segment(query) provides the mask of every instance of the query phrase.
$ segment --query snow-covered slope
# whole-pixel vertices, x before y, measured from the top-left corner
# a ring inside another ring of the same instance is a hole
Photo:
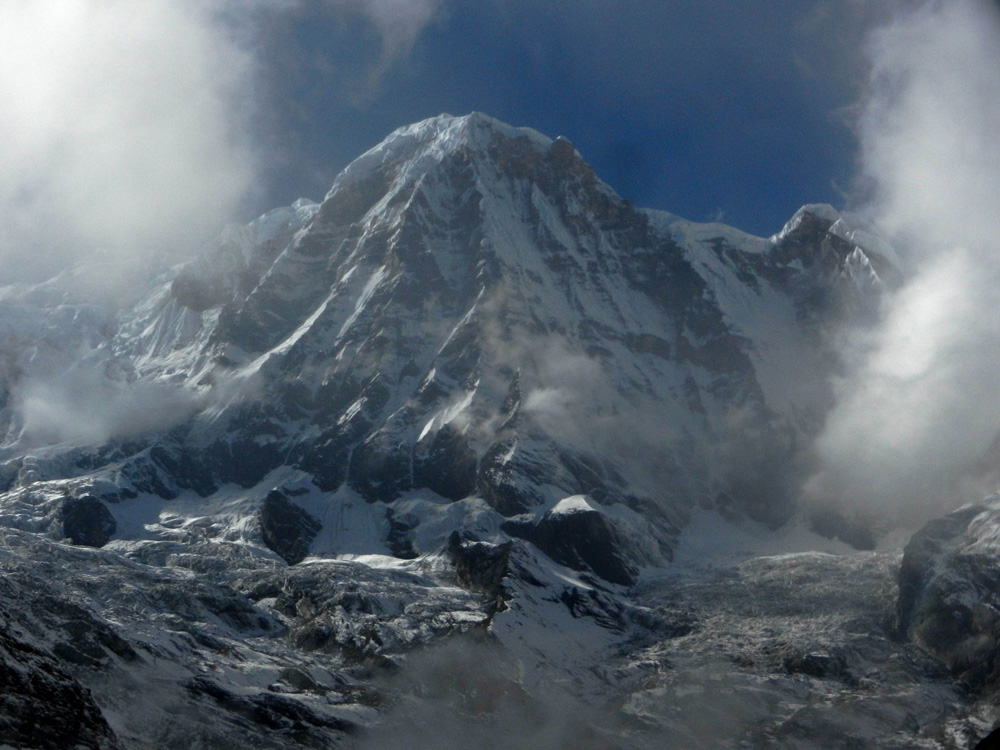
[[[176,745],[335,746],[393,739],[394,725],[428,702],[388,676],[402,664],[476,733],[519,707],[539,719],[534,731],[573,738],[574,746],[644,747],[701,730],[652,702],[673,701],[708,663],[692,657],[675,685],[668,676],[678,643],[736,660],[722,674],[762,702],[739,721],[774,734],[778,715],[821,726],[829,712],[793,713],[792,704],[859,685],[872,658],[839,657],[836,675],[815,674],[811,649],[836,645],[802,631],[795,669],[775,657],[740,664],[750,650],[777,648],[768,636],[733,652],[716,624],[755,628],[802,613],[783,611],[777,593],[756,615],[724,601],[730,590],[669,565],[678,549],[691,560],[690,516],[716,513],[765,535],[793,518],[813,439],[830,405],[838,331],[870,321],[898,273],[891,251],[870,232],[828,206],[806,206],[770,239],[634,208],[601,182],[571,144],[477,115],[438,117],[398,130],[344,170],[320,205],[304,200],[225,233],[187,265],[149,270],[146,286],[115,307],[98,291],[99,268],[81,267],[37,287],[0,289],[0,520],[6,532],[6,568],[26,577],[47,560],[46,599],[31,598],[31,612],[55,608],[37,648],[57,662],[63,630],[102,633],[66,678],[90,689],[110,729],[94,722],[91,735],[113,731],[123,746]],[[731,581],[832,575],[830,597],[850,589],[852,575],[873,587],[822,622],[834,630],[863,610],[867,628],[892,598],[892,552],[860,558],[765,559],[723,574]],[[923,674],[921,663],[878,684],[880,719],[865,730],[887,737],[918,736],[882,695]],[[555,683],[567,705],[585,705],[595,719],[569,728],[544,693]],[[475,675],[459,695],[432,682],[438,659]],[[148,685],[159,697],[142,716],[128,710],[130,685]],[[910,651],[879,636],[870,653],[908,659]],[[935,691],[957,701],[944,681],[913,698],[925,704]],[[486,652],[500,666],[478,675]],[[455,638],[471,639],[447,662]],[[24,640],[12,619],[3,632]],[[954,717],[934,714],[934,728]]]

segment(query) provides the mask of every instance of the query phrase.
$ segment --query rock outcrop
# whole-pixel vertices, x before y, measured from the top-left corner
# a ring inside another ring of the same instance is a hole
[[[290,565],[294,565],[302,561],[308,554],[311,543],[321,528],[321,523],[304,510],[293,503],[288,496],[279,490],[272,490],[266,497],[261,506],[259,517],[261,533],[264,543]]]
[[[104,504],[94,496],[84,495],[84,496],[68,498],[63,502],[60,511],[63,533],[73,544],[98,548],[102,547],[110,541],[118,526],[113,516]]]
[[[928,523],[912,537],[905,549],[899,576],[899,598],[897,606],[897,624],[899,633],[942,661],[952,672],[975,688],[995,683],[1000,675],[1000,560],[993,530],[1000,526],[1000,510],[994,504],[987,506],[967,506]]]

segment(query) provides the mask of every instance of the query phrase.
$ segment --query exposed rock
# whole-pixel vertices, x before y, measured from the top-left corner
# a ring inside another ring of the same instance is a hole
[[[499,600],[503,594],[503,580],[508,573],[511,550],[513,546],[510,542],[498,545],[475,541],[463,541],[456,530],[449,538],[448,550],[456,569],[456,574],[460,585],[471,590],[480,591]]]
[[[249,695],[242,695],[229,691],[206,677],[198,677],[188,682],[188,689],[194,697],[207,697],[236,721],[245,722],[265,728],[275,737],[288,742],[315,748],[334,748],[340,746],[341,735],[356,732],[357,726],[342,719],[322,716],[307,707],[302,702],[267,691],[262,691]]]
[[[308,670],[295,667],[287,667],[280,672],[279,680],[293,690],[300,691],[322,691],[322,687],[311,675]]]
[[[412,559],[417,557],[418,553],[414,547],[412,531],[419,525],[420,519],[413,515],[397,513],[391,507],[387,511],[387,519],[389,523],[389,531],[385,542],[394,556],[404,559]]]
[[[311,544],[321,528],[321,523],[304,510],[295,504],[280,490],[272,490],[266,497],[261,507],[259,517],[262,536],[266,545],[291,565],[297,564],[307,556]]]
[[[371,666],[390,665],[395,654],[453,633],[480,628],[489,615],[482,596],[451,585],[445,592],[427,577],[402,572],[379,570],[360,564],[343,562],[334,566],[317,564],[284,568],[279,576],[267,570],[257,573],[242,581],[242,585],[251,601],[273,600],[273,608],[289,620],[289,642],[306,653],[335,654],[351,663]]]
[[[899,597],[897,607],[898,632],[943,662],[952,671],[973,688],[995,682],[998,676],[1000,645],[1000,560],[995,551],[978,543],[978,530],[996,524],[1000,510],[971,505],[929,522],[911,538],[905,549],[899,575]]]
[[[63,502],[60,512],[64,536],[70,539],[72,544],[99,548],[108,543],[118,528],[115,519],[102,502],[92,496],[85,495],[80,497],[68,498]]]
[[[503,530],[510,534],[530,541],[556,562],[578,570],[589,570],[609,582],[629,586],[635,583],[638,569],[628,558],[623,548],[624,543],[608,518],[600,511],[579,509],[571,512],[548,512],[536,523],[513,520],[503,523]]]
[[[377,432],[356,446],[351,454],[349,469],[349,481],[352,487],[368,501],[390,503],[394,501],[405,491],[411,488],[411,454],[387,433]]]
[[[976,744],[973,750],[1000,750],[1000,729],[996,729]]]
[[[83,750],[116,750],[121,746],[90,693],[52,657],[16,638],[4,628],[0,632],[0,741],[7,747],[21,747],[36,750],[62,750],[66,748],[79,748]]]
[[[416,458],[413,469],[415,483],[419,486],[425,487],[451,500],[459,500],[472,494],[476,488],[477,456],[469,444],[468,439],[450,425],[446,425],[434,434],[425,450],[422,444],[418,444]]]
[[[558,164],[563,165],[571,163],[575,157],[575,149],[572,143],[564,138],[560,137],[555,139],[550,147],[550,153],[552,160]]]
[[[845,669],[846,665],[845,661],[841,656],[818,652],[812,652],[790,657],[785,660],[785,669],[791,674],[803,674],[818,678],[839,677]]]
[[[63,598],[49,594],[44,594],[31,599],[31,608],[41,613],[36,616],[50,627],[55,644],[52,648],[52,653],[65,663],[98,668],[107,666],[113,655],[126,662],[133,662],[140,659],[138,654],[125,639],[119,636],[109,624],[100,620],[87,610]]]
[[[809,515],[810,529],[815,533],[829,539],[838,539],[858,550],[872,550],[876,548],[877,542],[875,535],[871,528],[861,521],[848,519],[836,509],[831,507],[814,508]]]
[[[537,488],[548,473],[541,461],[535,460],[525,449],[518,450],[517,438],[509,438],[497,442],[488,449],[480,462],[477,479],[477,490],[487,503],[504,516],[512,516],[522,513],[543,502],[544,497]]]

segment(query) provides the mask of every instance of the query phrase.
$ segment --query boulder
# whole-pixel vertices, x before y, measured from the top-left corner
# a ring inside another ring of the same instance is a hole
[[[930,522],[913,535],[905,550],[899,574],[899,598],[897,604],[897,633],[939,659],[971,688],[978,688],[995,683],[998,677],[1000,642],[1000,557],[995,535],[1000,525],[1000,505],[978,506],[965,507]]]
[[[116,521],[110,512],[101,501],[89,494],[79,497],[67,498],[62,504],[60,511],[63,533],[74,545],[86,546],[98,548],[103,547],[112,537],[117,529]]]

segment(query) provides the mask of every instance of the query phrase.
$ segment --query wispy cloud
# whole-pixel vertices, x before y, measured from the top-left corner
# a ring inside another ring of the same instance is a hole
[[[139,4],[118,0],[11,0],[4,5],[0,36],[0,283],[49,275],[86,252],[100,251],[118,260],[141,260],[187,248],[209,237],[245,209],[269,159],[256,136],[268,119],[258,83],[267,64],[255,42],[266,19],[289,16],[306,6],[301,0],[148,0]],[[421,30],[429,23],[444,0],[326,0],[329,13],[363,15],[380,35],[382,54],[370,75],[373,83],[410,51]]]
[[[374,97],[379,91],[384,76],[395,66],[400,64],[409,56],[421,34],[441,12],[447,0],[321,0],[317,2],[310,0],[254,0],[253,9],[278,12],[276,17],[321,20],[325,16],[338,20],[354,17],[363,19],[377,35],[379,42],[378,52],[365,59],[363,81],[341,81],[340,86],[346,87],[353,96],[365,99]],[[243,0],[225,0],[234,13],[245,13],[248,7]],[[304,60],[292,56],[292,60],[285,59],[284,65],[317,64],[316,59]],[[334,65],[332,70],[327,70],[326,74],[337,73]],[[335,37],[330,44],[339,43]]]
[[[385,54],[390,63],[409,52],[419,35],[432,19],[444,0],[328,0],[336,6],[342,6],[363,13],[375,26],[381,35]]]
[[[166,0],[131,3],[120,0],[13,0],[5,4],[0,37],[0,223],[5,228],[0,243],[3,279],[49,273],[86,251],[99,250],[125,258],[142,258],[181,247],[214,231],[233,213],[253,183],[256,171],[246,104],[251,98],[252,60],[232,40],[213,15],[213,3]]]
[[[333,10],[353,12],[362,15],[375,27],[381,38],[381,53],[377,61],[368,71],[365,95],[370,96],[376,91],[384,75],[396,64],[408,56],[421,33],[430,22],[443,4],[445,0],[326,0]]]
[[[873,504],[893,512],[928,512],[959,500],[954,491],[963,473],[989,449],[1000,429],[1000,213],[1000,139],[1000,11],[986,0],[963,0],[949,3],[930,2],[909,8],[875,33],[871,40],[872,65],[868,93],[860,116],[863,176],[871,193],[867,210],[910,264],[910,281],[887,302],[883,326],[858,341],[849,354],[857,364],[838,385],[840,398],[817,445],[826,471],[813,485],[861,504]]]

